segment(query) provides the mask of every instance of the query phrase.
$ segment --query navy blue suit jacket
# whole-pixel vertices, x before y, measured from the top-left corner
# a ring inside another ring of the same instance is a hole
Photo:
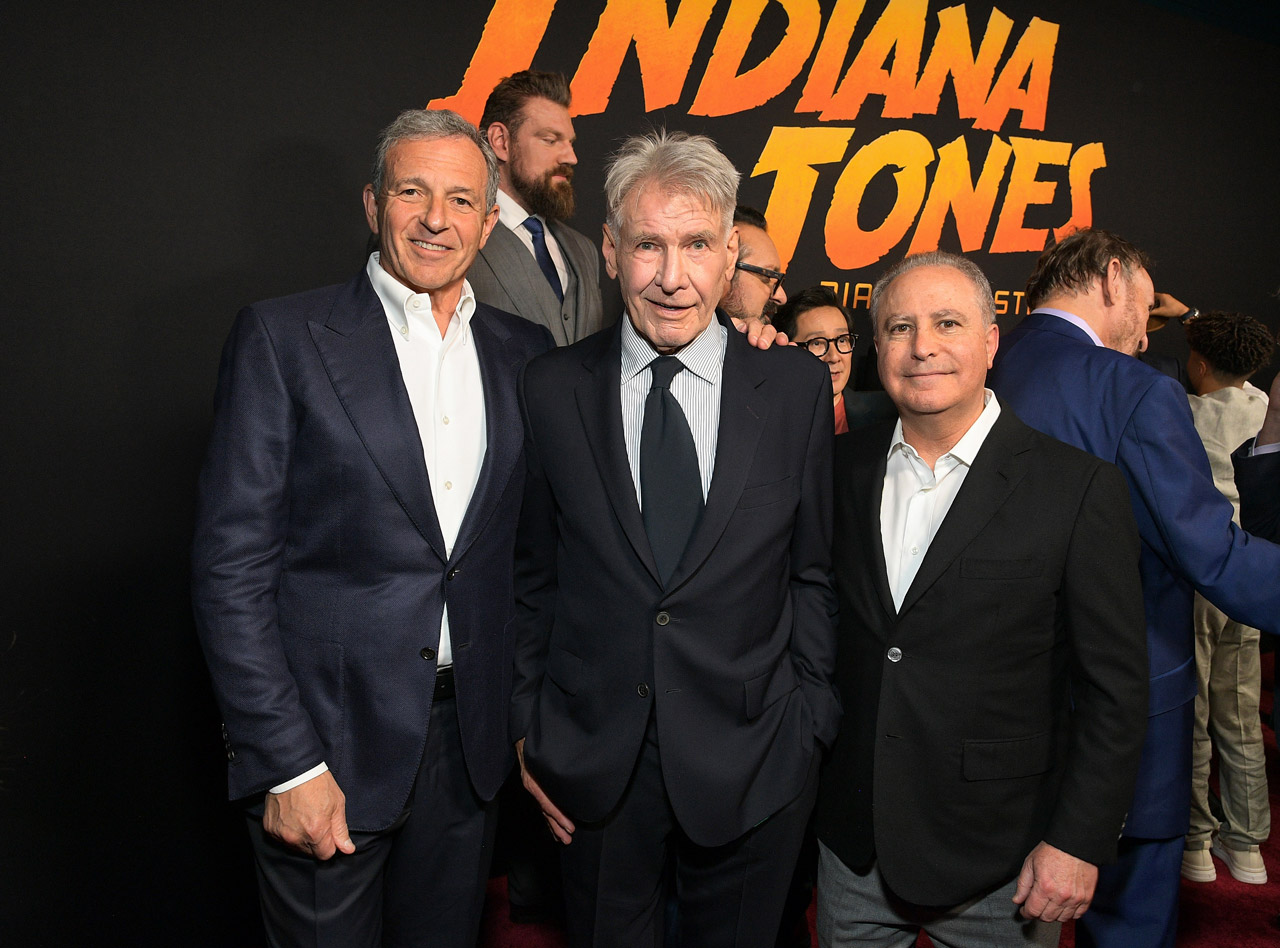
[[[1186,832],[1189,810],[1192,701],[1197,693],[1191,608],[1194,589],[1240,622],[1273,632],[1280,628],[1280,547],[1255,539],[1232,523],[1232,506],[1215,488],[1204,447],[1194,428],[1186,395],[1177,382],[1130,356],[1094,345],[1081,329],[1052,314],[1033,313],[1003,339],[988,384],[1029,425],[1117,465],[1126,478],[1142,543],[1141,563],[1150,667],[1148,730],[1138,782],[1124,833],[1133,837],[1170,838]]]
[[[447,555],[434,508],[420,439],[384,309],[363,271],[348,283],[249,306],[238,315],[221,359],[212,438],[200,482],[193,564],[193,596],[196,619],[225,723],[232,799],[259,793],[325,760],[345,794],[350,829],[377,832],[402,813],[426,740],[442,611],[448,603],[462,745],[472,783],[481,798],[493,797],[512,764],[506,721],[510,690],[513,545],[525,472],[515,380],[525,361],[552,345],[545,329],[480,304],[470,321],[483,381],[488,442],[479,480],[451,554]]]

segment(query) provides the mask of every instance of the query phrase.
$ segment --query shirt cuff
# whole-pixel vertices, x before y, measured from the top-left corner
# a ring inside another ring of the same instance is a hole
[[[1258,456],[1277,453],[1280,453],[1280,442],[1263,445],[1259,445],[1255,443],[1250,452],[1250,456]]]
[[[292,779],[270,788],[271,793],[278,794],[294,788],[328,771],[327,763],[322,762],[321,763]]]

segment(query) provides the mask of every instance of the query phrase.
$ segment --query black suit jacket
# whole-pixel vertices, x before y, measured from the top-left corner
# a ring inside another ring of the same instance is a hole
[[[829,377],[821,363],[796,348],[755,349],[729,327],[716,458],[705,511],[666,590],[657,578],[626,455],[620,403],[620,325],[534,360],[525,371],[521,392],[529,473],[517,546],[517,644],[512,721],[512,740],[526,738],[525,761],[551,799],[576,820],[599,821],[617,804],[633,769],[651,711],[656,717],[665,781],[678,821],[694,842],[708,847],[731,841],[800,794],[818,744],[832,743],[840,713],[830,680],[834,656],[834,599],[829,578],[832,412]]]
[[[877,424],[837,439],[834,566],[840,613],[837,683],[846,711],[844,726],[823,773],[817,812],[818,837],[847,865],[859,870],[875,859],[894,893],[919,905],[954,905],[1010,880],[1041,839],[1093,864],[1111,861],[1135,779],[1145,726],[1147,673],[1137,534],[1123,479],[1114,467],[1027,428],[1005,407],[987,437],[896,614],[885,569],[880,510],[892,423]]]
[[[196,619],[225,723],[230,796],[238,798],[261,792],[325,760],[345,794],[350,829],[380,831],[400,816],[417,771],[427,734],[442,612],[448,603],[462,744],[471,781],[480,797],[492,798],[512,765],[506,718],[510,685],[513,545],[525,473],[515,379],[527,358],[552,346],[545,329],[481,305],[470,320],[482,376],[488,441],[479,479],[451,554],[446,554],[431,495],[420,438],[383,306],[363,271],[348,283],[249,306],[240,313],[223,352],[209,450],[200,480],[192,585]]]

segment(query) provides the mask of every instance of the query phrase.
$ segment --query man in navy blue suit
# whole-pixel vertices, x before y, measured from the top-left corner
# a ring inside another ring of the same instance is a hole
[[[1175,381],[1131,357],[1138,351],[1155,298],[1144,255],[1128,242],[1103,230],[1085,229],[1066,238],[1042,255],[1028,283],[1028,301],[1034,310],[1007,338],[996,358],[990,386],[1027,424],[1117,465],[1126,477],[1142,543],[1141,563],[1150,667],[1148,726],[1138,781],[1121,842],[1119,862],[1101,870],[1092,908],[1077,924],[1077,943],[1082,946],[1170,946],[1174,944],[1183,835],[1188,825],[1192,723],[1196,686],[1191,598],[1194,590],[1238,620],[1273,633],[1280,631],[1280,547],[1251,537],[1232,523],[1232,508],[1214,486],[1206,454],[1193,425],[1185,393]]]
[[[198,626],[224,722],[231,798],[245,800],[270,945],[475,945],[494,823],[493,797],[515,761],[506,728],[510,690],[513,545],[525,473],[515,382],[521,365],[553,344],[546,329],[476,302],[464,275],[498,218],[496,158],[486,141],[456,113],[405,111],[383,132],[363,204],[381,248],[349,283],[249,306],[239,314],[222,356],[211,442],[201,478],[193,563],[193,597]]]

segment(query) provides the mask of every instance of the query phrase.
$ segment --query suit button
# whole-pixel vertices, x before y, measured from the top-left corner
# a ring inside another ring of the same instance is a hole
[[[898,663],[902,657],[902,651],[897,647],[890,647],[887,652],[887,657],[890,662]]]
[[[670,620],[669,612],[663,611],[657,614],[656,621],[659,626],[665,626],[669,624]]]
[[[420,650],[420,655],[424,660],[431,661],[435,659],[437,654],[435,650],[429,647],[425,647]]]
[[[649,694],[649,686],[645,683],[641,682],[636,687],[636,691],[639,696],[643,698],[647,697]]]
[[[447,580],[451,581],[457,576],[460,571],[460,568],[454,568],[450,569],[446,575]]]

